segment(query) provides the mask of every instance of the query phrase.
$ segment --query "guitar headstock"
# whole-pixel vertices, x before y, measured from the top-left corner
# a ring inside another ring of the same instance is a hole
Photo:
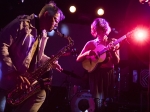
[[[138,31],[138,28],[135,28],[135,29],[131,31],[126,34],[126,37],[132,37],[135,32]]]

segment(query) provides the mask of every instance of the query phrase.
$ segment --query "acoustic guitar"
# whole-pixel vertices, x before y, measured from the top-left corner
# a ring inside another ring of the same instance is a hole
[[[94,49],[95,53],[97,54],[98,58],[96,58],[93,56],[89,56],[89,58],[86,58],[82,63],[83,68],[89,72],[91,72],[95,69],[98,64],[103,62],[104,61],[106,57],[106,52],[109,50],[106,46],[100,45],[98,46],[96,46],[98,47]],[[122,41],[131,35],[131,32],[132,34],[134,30],[130,32],[129,32],[125,35],[124,35],[118,39],[113,43],[113,46],[115,46]]]

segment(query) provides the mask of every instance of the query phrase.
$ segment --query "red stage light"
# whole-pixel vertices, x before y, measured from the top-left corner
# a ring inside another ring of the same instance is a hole
[[[140,42],[145,41],[146,41],[146,40],[148,36],[148,31],[145,29],[138,29],[134,34],[134,39],[137,41],[142,41]]]

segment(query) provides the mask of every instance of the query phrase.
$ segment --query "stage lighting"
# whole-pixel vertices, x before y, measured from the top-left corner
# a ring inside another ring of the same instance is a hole
[[[104,11],[101,7],[99,10],[98,8],[97,14],[101,16],[104,14]]]
[[[71,13],[77,12],[76,11],[76,7],[75,6],[71,6],[69,9]]]
[[[51,32],[47,32],[48,37],[50,37],[54,35],[55,31],[53,29]]]
[[[150,0],[139,0],[139,2],[143,4],[147,2],[150,2]]]
[[[66,24],[62,24],[61,27],[61,32],[65,35],[69,35],[69,29],[67,25]]]
[[[139,29],[134,33],[134,36],[137,41],[141,41],[141,42],[146,40],[148,36],[148,31],[145,29],[141,29],[143,28]]]

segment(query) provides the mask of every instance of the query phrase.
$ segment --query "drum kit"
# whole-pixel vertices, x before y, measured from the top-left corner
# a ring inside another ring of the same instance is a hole
[[[95,105],[94,100],[90,92],[90,90],[83,90],[82,91],[81,86],[75,85],[70,85],[72,84],[68,81],[66,82],[70,83],[66,85],[68,85],[67,89],[68,87],[67,91],[68,89],[68,100],[71,110],[71,112],[94,112],[95,108]],[[74,77],[72,78],[82,79],[81,77],[75,74],[74,73],[67,70],[63,70],[63,73],[67,74],[69,76]]]
[[[95,109],[95,105],[94,100],[90,92],[90,90],[84,90],[80,87],[82,86],[74,85],[72,85],[70,81],[65,81],[69,84],[67,84],[68,100],[71,110],[71,112],[94,112]],[[124,68],[128,66],[129,65],[128,61],[122,61],[118,64],[119,65],[115,67],[118,69],[114,71],[116,71],[115,75],[116,73],[116,78],[118,78],[117,86],[116,90],[117,88],[117,96],[116,96],[118,101],[119,101],[120,95],[120,68]],[[68,77],[72,77],[77,79],[81,79],[82,80],[83,78],[77,75],[71,71],[65,70],[63,70],[63,73],[67,75]]]
[[[95,108],[94,100],[93,99],[91,93],[90,95],[90,91],[86,90],[82,90],[78,92],[71,98],[71,104],[70,102],[71,108],[71,112],[94,112]]]

